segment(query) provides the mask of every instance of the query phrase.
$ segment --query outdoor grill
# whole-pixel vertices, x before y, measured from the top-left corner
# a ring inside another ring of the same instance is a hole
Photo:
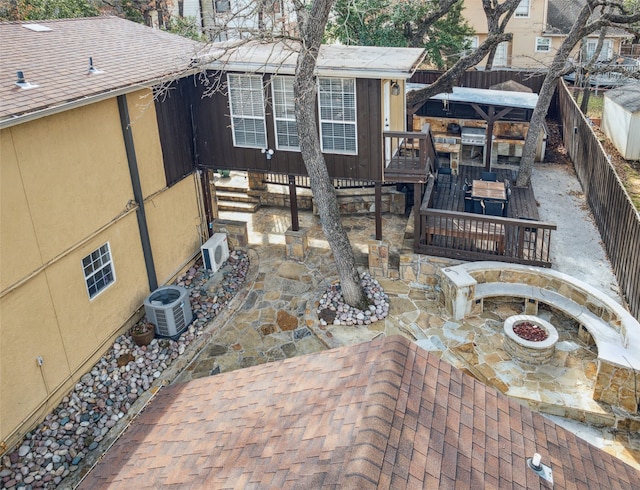
[[[485,129],[481,128],[471,127],[463,127],[461,130],[461,142],[463,145],[484,146],[486,140]]]

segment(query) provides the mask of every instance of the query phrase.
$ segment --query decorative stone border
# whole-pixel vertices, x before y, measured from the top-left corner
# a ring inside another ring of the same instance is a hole
[[[548,362],[555,355],[555,347],[559,338],[557,330],[548,322],[538,317],[530,315],[514,315],[506,319],[503,327],[505,335],[504,347],[506,352],[510,354],[515,359],[526,363],[538,365]],[[513,328],[517,325],[524,322],[528,322],[545,330],[548,336],[544,341],[529,341],[522,338],[514,332]]]

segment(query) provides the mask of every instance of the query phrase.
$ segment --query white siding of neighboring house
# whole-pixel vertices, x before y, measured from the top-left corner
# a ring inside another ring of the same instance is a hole
[[[184,0],[183,9],[183,17],[195,17],[197,25],[201,25],[200,8],[200,4],[199,0]]]
[[[230,11],[225,13],[216,13],[214,8],[215,0],[202,0],[201,7],[205,33],[214,41],[221,41],[251,36],[248,31],[258,30],[258,21],[257,2],[250,0],[230,0]],[[283,15],[286,19],[284,25],[290,25],[295,17],[290,0],[283,0],[285,16],[282,11],[269,13],[263,16],[265,28],[270,29],[276,21],[281,26]]]

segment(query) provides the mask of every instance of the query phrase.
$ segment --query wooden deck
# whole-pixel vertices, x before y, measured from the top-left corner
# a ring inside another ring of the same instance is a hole
[[[383,172],[383,181],[388,182],[417,183],[426,183],[429,174],[435,172],[437,164],[437,157],[432,137],[427,127],[426,132],[397,132],[387,131],[383,132],[384,140],[385,166]]]
[[[433,208],[443,210],[464,212],[464,193],[463,188],[465,181],[470,182],[480,179],[484,167],[461,165],[459,175],[455,176],[444,175],[440,177],[440,181],[436,186]],[[507,217],[512,218],[525,218],[535,220],[539,219],[538,207],[532,187],[524,188],[513,187],[517,176],[517,171],[508,169],[493,169],[497,174],[497,181],[510,180],[512,192],[509,202]],[[451,185],[449,186],[448,178],[451,178]]]
[[[416,222],[413,228],[418,231],[414,237],[414,252],[465,260],[492,260],[550,267],[550,248],[552,231],[556,229],[556,224],[540,222],[536,200],[532,189],[511,187],[512,192],[510,197],[507,216],[503,217],[492,216],[464,211],[464,183],[479,180],[484,167],[464,165],[460,169],[460,176],[441,175],[437,186],[433,175],[424,187],[422,200],[416,195],[416,204],[419,208],[415,215]],[[508,169],[495,169],[498,181],[515,181],[516,172]]]

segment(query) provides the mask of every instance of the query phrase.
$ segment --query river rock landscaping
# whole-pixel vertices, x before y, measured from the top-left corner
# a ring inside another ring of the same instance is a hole
[[[360,274],[362,284],[370,304],[367,310],[361,310],[347,304],[344,300],[340,283],[337,282],[331,285],[321,298],[317,310],[321,325],[325,326],[329,324],[336,325],[345,325],[350,326],[367,325],[387,317],[389,313],[389,299],[378,282],[367,271]]]
[[[3,489],[55,488],[74,471],[89,452],[95,450],[108,432],[130,410],[132,403],[142,395],[203,331],[208,324],[236,294],[244,283],[249,267],[248,255],[241,251],[233,251],[224,267],[215,275],[201,266],[193,266],[174,283],[188,289],[195,320],[177,340],[156,338],[147,346],[137,347],[128,333],[119,336],[105,355],[79,381],[74,388],[38,426],[26,434],[22,444],[2,457],[0,469],[0,482]]]

